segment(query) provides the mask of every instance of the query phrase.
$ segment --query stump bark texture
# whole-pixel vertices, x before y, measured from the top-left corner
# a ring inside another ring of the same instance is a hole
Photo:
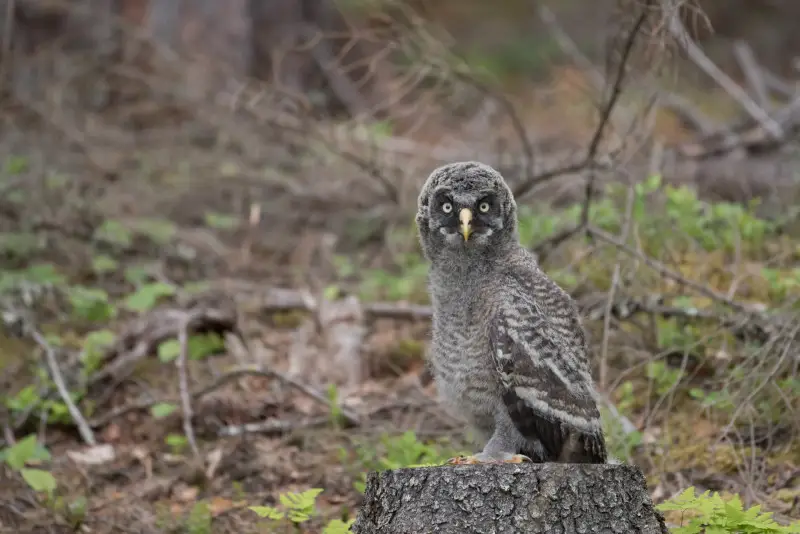
[[[600,464],[492,464],[412,468],[370,473],[368,477],[364,502],[352,530],[355,534],[479,534],[581,534],[585,533],[668,534],[662,515],[653,507],[642,472],[636,466]]]

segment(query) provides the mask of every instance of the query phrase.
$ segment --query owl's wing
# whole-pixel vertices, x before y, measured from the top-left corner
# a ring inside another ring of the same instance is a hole
[[[605,463],[607,455],[600,416],[586,359],[586,341],[576,315],[560,317],[557,325],[533,304],[518,301],[501,309],[492,321],[489,334],[493,357],[504,388],[503,399],[511,419],[522,435],[532,440],[538,439],[544,447],[547,461],[556,461],[566,446],[573,450],[569,457],[592,463]]]

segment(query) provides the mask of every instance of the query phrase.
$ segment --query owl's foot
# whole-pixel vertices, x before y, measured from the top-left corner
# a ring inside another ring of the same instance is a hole
[[[474,455],[466,456],[461,456],[449,459],[446,464],[455,465],[495,464],[500,463],[520,463],[533,461],[529,457],[519,454],[506,453],[492,454],[492,455],[481,452]]]

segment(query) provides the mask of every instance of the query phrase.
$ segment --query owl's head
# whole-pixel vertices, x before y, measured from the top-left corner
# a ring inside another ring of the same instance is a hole
[[[434,170],[428,178],[418,198],[418,209],[416,220],[423,248],[429,259],[433,253],[446,249],[467,252],[489,252],[493,249],[497,250],[517,241],[516,205],[512,193],[499,172],[487,165],[473,161],[450,163]]]

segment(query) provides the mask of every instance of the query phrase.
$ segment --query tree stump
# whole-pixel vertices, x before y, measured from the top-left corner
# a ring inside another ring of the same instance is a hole
[[[369,473],[364,501],[352,530],[355,534],[490,534],[560,534],[581,533],[668,534],[663,517],[654,507],[647,491],[644,477],[637,467],[629,465],[594,464],[489,464],[411,468]]]

